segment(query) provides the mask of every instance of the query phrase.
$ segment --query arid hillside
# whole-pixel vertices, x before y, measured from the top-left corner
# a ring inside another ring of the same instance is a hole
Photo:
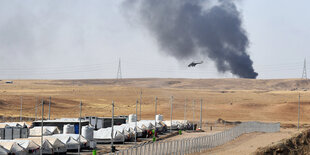
[[[20,103],[22,95],[23,101],[23,116],[28,117],[35,117],[35,111],[36,99],[39,103],[43,99],[47,102],[50,95],[52,97],[51,118],[68,117],[78,117],[79,106],[79,102],[83,101],[83,116],[111,116],[111,102],[115,101],[115,111],[116,115],[127,115],[131,113],[135,113],[135,106],[136,100],[140,98],[140,92],[142,89],[142,119],[153,119],[155,98],[158,97],[158,113],[164,114],[164,118],[170,118],[170,106],[169,101],[171,96],[173,96],[173,119],[184,119],[185,103],[187,108],[186,116],[188,120],[193,120],[193,105],[195,105],[195,121],[199,120],[200,102],[202,98],[203,121],[214,121],[220,118],[233,121],[237,120],[244,121],[250,120],[267,121],[278,121],[288,123],[297,123],[298,94],[301,93],[301,123],[310,123],[310,116],[306,114],[310,109],[310,81],[297,79],[262,80],[244,79],[125,79],[117,81],[113,79],[95,79],[93,80],[14,80],[14,84],[6,84],[4,80],[0,81],[0,115],[6,116],[19,116]],[[45,109],[45,117],[47,117],[47,110],[48,108],[46,104]],[[41,106],[38,110],[38,117],[41,113]]]

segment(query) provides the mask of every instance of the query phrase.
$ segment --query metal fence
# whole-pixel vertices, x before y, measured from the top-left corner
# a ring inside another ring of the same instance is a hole
[[[256,132],[280,132],[280,123],[272,123],[250,122],[245,122],[237,126],[215,134],[192,138],[183,139],[179,140],[158,142],[150,143],[146,143],[135,146],[126,150],[121,150],[117,152],[110,154],[119,155],[142,155],[146,154],[153,155],[178,154],[182,155],[184,154],[188,154],[200,152],[222,145],[238,137],[243,134],[247,133]]]

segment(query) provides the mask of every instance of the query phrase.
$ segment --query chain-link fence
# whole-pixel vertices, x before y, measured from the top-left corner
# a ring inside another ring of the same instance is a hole
[[[245,122],[237,126],[224,131],[212,135],[208,135],[200,137],[183,139],[179,140],[159,142],[141,144],[126,150],[121,150],[112,154],[119,155],[142,155],[146,154],[153,155],[176,154],[181,154],[179,155],[201,152],[224,144],[238,137],[243,134],[247,133],[256,132],[280,132],[280,123],[272,123],[250,122]]]

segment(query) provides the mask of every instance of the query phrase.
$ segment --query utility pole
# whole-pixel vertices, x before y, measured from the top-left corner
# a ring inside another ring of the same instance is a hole
[[[42,149],[43,145],[43,127],[44,123],[43,125],[44,113],[44,101],[42,98],[42,113],[41,118],[42,116],[41,121],[41,146],[40,155],[44,154],[43,153],[43,147]]]
[[[21,95],[20,100],[20,122],[22,122],[22,110],[23,106],[22,108],[23,102],[23,97]]]
[[[114,132],[113,134],[114,130],[114,101],[112,101],[112,118],[111,125],[112,129],[111,134],[111,152],[114,152],[115,150],[113,145],[114,139]]]
[[[188,119],[186,118],[187,116],[186,117],[187,113],[187,99],[186,97],[185,102],[184,115],[184,120]]]
[[[82,101],[80,101],[80,107],[79,120],[79,141],[78,154],[80,155],[80,150],[81,142],[80,138],[81,140],[81,120],[82,106]]]
[[[306,79],[307,81],[307,75],[306,62],[306,57],[304,60],[304,64],[302,76],[302,79]]]
[[[48,120],[50,120],[50,116],[51,106],[51,95],[49,98],[49,107]]]
[[[194,132],[195,119],[195,100],[193,100],[193,130]]]
[[[135,147],[137,144],[137,118],[135,122],[135,127],[134,132],[135,130]],[[138,100],[136,100],[136,118],[137,116],[137,112]]]
[[[299,94],[298,107],[298,127],[297,125],[298,129],[299,131],[299,127],[300,117],[300,92]]]
[[[202,129],[202,104],[203,100],[201,98],[200,103],[200,129]]]
[[[35,121],[37,121],[37,112],[38,108],[37,110],[38,106],[38,97],[36,97],[36,101],[35,110]]]
[[[173,108],[173,96],[171,96],[171,102],[170,100],[171,105],[171,109],[170,122],[171,120],[170,125],[170,133],[172,133],[172,122]]]
[[[140,116],[139,120],[141,120],[141,114],[142,116],[141,111],[142,97],[142,90],[141,88],[140,95]]]
[[[155,97],[155,129],[154,138],[155,136],[157,131],[156,126],[157,128],[157,122],[156,118],[157,112],[157,105],[158,99],[159,98]]]

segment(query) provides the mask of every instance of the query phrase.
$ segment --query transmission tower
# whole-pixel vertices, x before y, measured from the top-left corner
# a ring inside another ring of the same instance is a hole
[[[116,77],[117,80],[122,79],[121,66],[121,59],[119,59],[119,62],[117,74],[117,79]]]
[[[306,63],[306,59],[304,59],[304,64],[302,76],[302,79],[307,79],[307,74]]]

